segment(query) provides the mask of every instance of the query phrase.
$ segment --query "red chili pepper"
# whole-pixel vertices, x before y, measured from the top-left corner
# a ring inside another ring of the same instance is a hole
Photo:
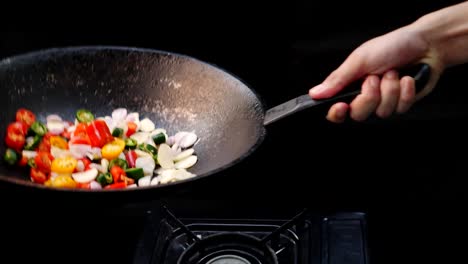
[[[118,166],[113,166],[110,171],[111,174],[113,178],[113,182],[115,183],[123,181],[123,177],[121,176],[126,176],[126,174],[124,170]]]
[[[105,121],[100,119],[94,121],[87,125],[86,130],[92,146],[97,147],[102,147],[106,144],[114,140],[114,138],[111,133]]]
[[[128,129],[126,135],[128,137],[129,137],[135,133],[137,129],[137,127],[136,123],[132,122],[127,122],[127,125]]]
[[[127,187],[127,183],[125,182],[117,182],[119,183],[114,183],[106,186],[106,187],[103,188],[105,189],[120,189],[125,188]]]
[[[138,157],[135,151],[131,150],[126,153],[125,154],[126,159],[128,164],[130,168],[135,168],[136,164],[136,160]]]

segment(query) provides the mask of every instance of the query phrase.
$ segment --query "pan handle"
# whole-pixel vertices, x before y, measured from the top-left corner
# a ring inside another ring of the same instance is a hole
[[[270,109],[265,113],[264,125],[267,125],[290,115],[302,110],[325,103],[333,103],[345,100],[354,99],[361,91],[362,82],[353,82],[344,92],[327,99],[313,100],[308,94],[302,95]],[[421,92],[430,79],[431,69],[429,65],[425,63],[421,63],[411,67],[400,70],[400,76],[410,76],[414,78],[415,82],[416,93]]]

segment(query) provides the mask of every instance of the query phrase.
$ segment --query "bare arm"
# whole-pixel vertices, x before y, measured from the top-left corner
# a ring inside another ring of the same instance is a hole
[[[346,60],[320,84],[311,89],[309,93],[312,98],[318,99],[330,97],[337,93],[350,83],[361,78],[366,77],[362,87],[362,92],[351,104],[339,103],[332,106],[328,112],[327,119],[333,122],[343,122],[348,114],[356,121],[363,121],[373,113],[382,118],[388,117],[394,113],[405,113],[418,100],[431,92],[435,86],[442,72],[448,67],[468,62],[468,1],[427,14],[415,22],[388,33],[365,42],[350,54]],[[408,76],[399,76],[397,69],[418,62],[428,63],[432,68],[432,76],[427,86],[419,94],[415,94],[414,80]]]

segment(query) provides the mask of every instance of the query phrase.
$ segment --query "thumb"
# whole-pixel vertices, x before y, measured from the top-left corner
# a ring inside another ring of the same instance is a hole
[[[314,87],[309,90],[309,95],[314,99],[319,99],[328,98],[333,96],[339,92],[352,82],[361,78],[365,73],[363,58],[355,54],[351,54],[338,68],[334,71],[320,84]]]

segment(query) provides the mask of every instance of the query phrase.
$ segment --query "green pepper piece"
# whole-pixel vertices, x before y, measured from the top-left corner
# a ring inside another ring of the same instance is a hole
[[[113,137],[117,137],[121,138],[123,135],[124,130],[121,128],[115,128],[112,133],[112,134]]]
[[[113,183],[113,178],[111,174],[109,173],[104,173],[106,174],[100,173],[102,174],[99,174],[96,180],[97,182],[101,184],[102,187]]]
[[[156,145],[159,145],[166,142],[166,137],[164,133],[160,133],[152,137],[153,140]]]
[[[128,168],[128,164],[127,161],[119,158],[118,158],[111,160],[109,164],[109,170],[114,166],[118,166],[124,170],[126,170]]]
[[[42,123],[38,121],[35,121],[31,126],[29,129],[30,131],[36,135],[40,136],[44,136],[47,132],[47,130],[46,126]]]
[[[137,146],[137,142],[136,140],[131,138],[129,138],[125,139],[126,150],[127,149],[135,149]]]
[[[36,168],[37,166],[35,162],[35,159],[29,159],[27,163],[28,166],[32,168]]]
[[[39,145],[42,139],[42,136],[36,135],[35,135],[32,140],[29,140],[25,146],[24,149],[27,150],[32,150],[36,149]]]
[[[149,144],[145,143],[138,145],[138,149],[139,149],[148,153],[154,156],[155,155],[157,155],[157,149],[153,146]]]
[[[83,109],[79,109],[76,113],[76,117],[78,121],[78,122],[83,123],[88,123],[94,121],[95,117],[94,116],[89,110]]]
[[[127,175],[129,177],[137,181],[141,178],[144,177],[144,172],[142,168],[132,168],[125,170],[125,172]]]
[[[15,150],[8,148],[5,153],[4,158],[5,162],[10,165],[14,165],[18,162],[19,158],[19,155]]]

